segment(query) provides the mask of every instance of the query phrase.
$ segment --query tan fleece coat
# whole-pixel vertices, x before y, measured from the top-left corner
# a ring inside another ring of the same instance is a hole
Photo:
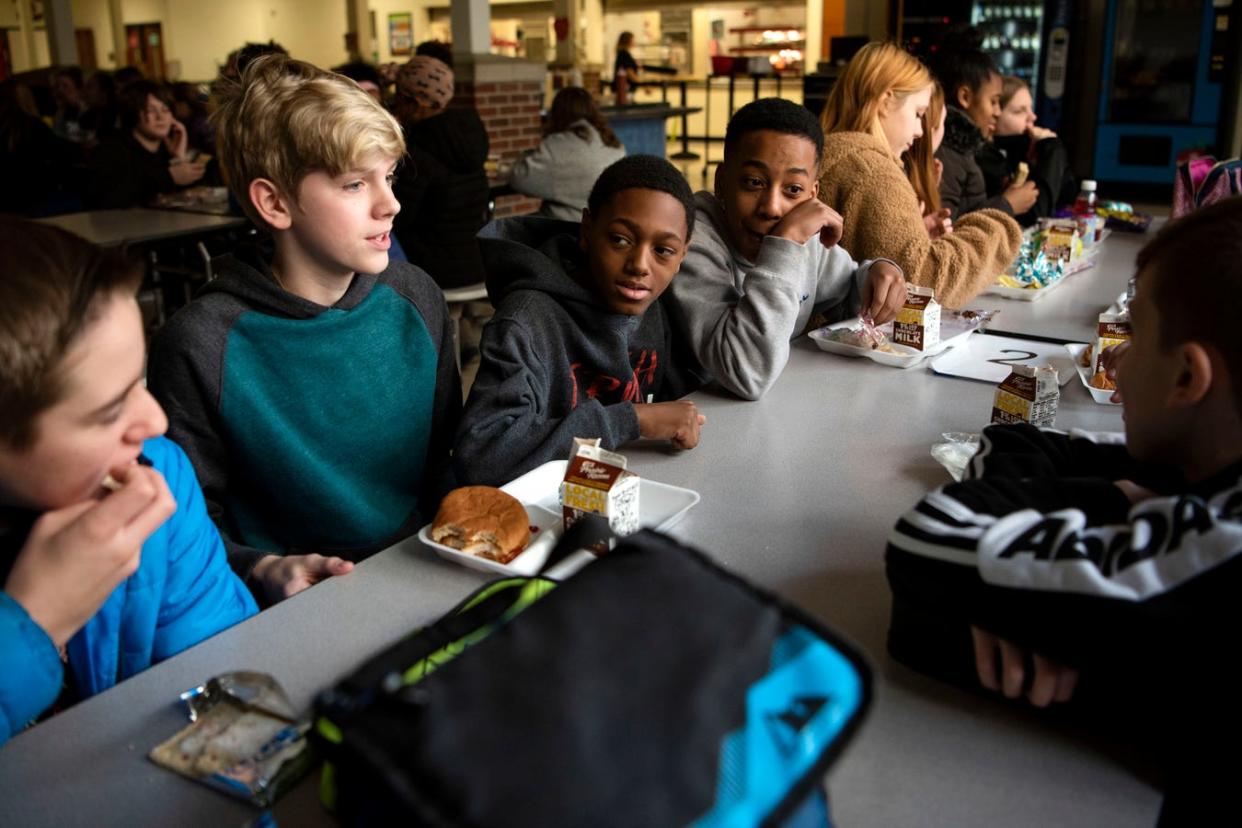
[[[1010,217],[994,209],[977,210],[954,221],[952,233],[935,240],[930,239],[923,223],[915,192],[885,143],[870,134],[858,132],[839,132],[826,135],[818,197],[844,217],[843,246],[857,259],[888,258],[898,263],[911,283],[934,288],[937,300],[945,307],[961,308],[987,287],[1015,258],[1022,238],[1020,226]]]

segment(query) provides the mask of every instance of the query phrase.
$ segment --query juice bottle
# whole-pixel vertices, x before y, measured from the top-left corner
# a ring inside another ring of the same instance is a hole
[[[1081,183],[1079,193],[1071,209],[1072,214],[1078,223],[1084,245],[1089,245],[1099,240],[1100,230],[1102,223],[1099,219],[1096,212],[1097,197],[1096,193],[1097,181],[1085,178]]]

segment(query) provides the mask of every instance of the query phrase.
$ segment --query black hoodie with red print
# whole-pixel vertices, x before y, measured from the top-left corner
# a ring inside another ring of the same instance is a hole
[[[480,342],[481,359],[456,442],[455,462],[461,483],[500,485],[548,461],[567,457],[574,437],[601,438],[603,446],[611,450],[640,437],[634,403],[679,399],[697,386],[695,365],[674,331],[662,301],[655,302],[640,318],[615,313],[570,274],[587,266],[578,244],[578,223],[525,217],[493,222],[480,233],[489,297],[497,309]]]

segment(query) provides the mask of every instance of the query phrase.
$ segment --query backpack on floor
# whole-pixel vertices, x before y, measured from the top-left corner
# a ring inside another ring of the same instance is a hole
[[[870,702],[871,674],[857,651],[803,611],[719,568],[704,555],[656,532],[645,531],[620,541],[616,548],[560,584],[541,577],[504,579],[485,586],[446,616],[370,659],[316,702],[315,742],[326,757],[323,798],[347,824],[459,826],[676,826],[825,825],[829,816],[821,782],[827,769],[857,729]],[[570,527],[569,549],[582,545]]]

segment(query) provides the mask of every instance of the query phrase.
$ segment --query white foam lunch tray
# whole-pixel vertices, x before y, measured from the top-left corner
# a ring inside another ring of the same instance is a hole
[[[435,542],[431,538],[431,524],[424,526],[418,533],[419,539],[441,557],[475,570],[511,576],[531,576],[540,571],[562,533],[562,515],[559,499],[559,488],[567,467],[566,459],[547,462],[499,488],[523,502],[533,531],[530,545],[506,565],[469,554]],[[699,492],[639,477],[639,527],[665,531],[675,526],[700,499]],[[595,557],[588,552],[580,551],[554,566],[546,574],[554,578],[567,576]]]
[[[922,351],[892,342],[893,322],[876,327],[888,339],[890,344],[898,353],[894,354],[851,345],[829,339],[832,331],[858,327],[860,319],[856,317],[813,330],[808,335],[821,350],[845,356],[866,358],[886,366],[901,368],[909,368],[960,343],[980,326],[978,321],[969,322],[956,317],[942,320],[940,341],[930,348]]]
[[[1071,356],[1077,373],[1081,382],[1096,403],[1106,405],[1121,405],[1110,400],[1114,391],[1106,389],[1099,389],[1089,384],[1093,374],[1093,367],[1081,364],[1081,357],[1088,345],[1080,343],[1065,344],[1065,348]]]

